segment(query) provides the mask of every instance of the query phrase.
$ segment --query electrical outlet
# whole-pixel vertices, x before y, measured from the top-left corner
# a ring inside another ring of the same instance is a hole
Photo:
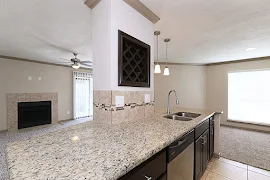
[[[150,103],[151,99],[150,101],[150,94],[145,94],[145,103]]]
[[[116,107],[124,107],[124,96],[115,96],[115,99]]]
[[[42,78],[40,77],[38,77],[38,79],[40,82]]]
[[[68,116],[70,113],[70,111],[67,111]]]
[[[28,80],[31,81],[32,80],[32,76],[28,76]]]

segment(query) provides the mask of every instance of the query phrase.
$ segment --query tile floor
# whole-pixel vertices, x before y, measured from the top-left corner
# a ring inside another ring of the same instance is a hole
[[[262,169],[256,168],[251,166],[227,159],[220,157],[222,158],[212,158],[208,165],[207,169],[204,174],[201,180],[270,180],[270,171],[267,171]]]

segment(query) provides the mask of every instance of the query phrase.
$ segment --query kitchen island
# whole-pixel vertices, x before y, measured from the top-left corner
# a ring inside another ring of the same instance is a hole
[[[121,177],[165,148],[173,142],[191,130],[206,119],[212,116],[215,112],[179,108],[171,109],[171,113],[182,111],[200,113],[200,116],[190,121],[177,121],[164,118],[165,110],[157,110],[153,117],[132,122],[115,125],[101,124],[93,121],[77,125],[55,132],[41,136],[32,138],[28,140],[10,143],[6,149],[8,166],[10,178],[16,180],[27,179],[31,180],[44,179],[53,180],[70,179],[113,180]]]

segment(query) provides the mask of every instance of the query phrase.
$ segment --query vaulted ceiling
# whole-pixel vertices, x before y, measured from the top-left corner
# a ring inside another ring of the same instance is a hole
[[[165,38],[171,38],[169,45],[168,58],[169,62],[182,63],[198,63],[202,64],[252,58],[270,56],[270,0],[264,0],[165,0],[140,0],[162,20],[155,24],[155,29],[161,31],[159,46],[160,61],[165,61],[165,44],[162,40]],[[64,63],[65,61],[58,58],[64,58],[69,59],[73,57],[72,53],[76,52],[81,60],[88,60],[92,61],[91,32],[91,9],[84,5],[84,0],[0,0],[0,55],[16,57],[41,61],[56,63]],[[248,48],[257,48],[252,51],[244,51]]]
[[[91,9],[84,4],[84,0],[4,0],[0,0],[0,55],[16,57],[54,63],[64,63],[65,61],[58,58],[64,58],[69,59],[73,57],[73,52],[79,53],[78,57],[82,60],[92,60],[91,41]]]
[[[147,7],[162,19],[155,24],[155,29],[161,31],[159,47],[160,60],[165,62],[165,44],[162,40],[165,38],[171,38],[168,51],[168,61],[178,63],[210,63],[244,59],[251,58],[270,56],[270,0],[181,0],[141,0]],[[252,51],[246,51],[247,48],[257,48]]]

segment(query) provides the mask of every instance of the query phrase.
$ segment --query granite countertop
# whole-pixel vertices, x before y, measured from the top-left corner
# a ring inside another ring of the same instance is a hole
[[[108,125],[96,123],[92,121],[67,128],[60,131],[47,134],[43,136],[34,137],[29,140],[9,143],[6,150],[10,179],[19,180],[25,179],[26,180],[74,180],[88,179],[95,180],[113,180],[118,178],[125,174],[185,134],[207,118],[214,114],[214,112],[189,109],[177,108],[170,111],[172,112],[185,111],[189,112],[202,113],[199,117],[187,122],[171,120],[163,118],[165,110],[157,110],[153,117],[134,122],[125,123],[116,125]]]

